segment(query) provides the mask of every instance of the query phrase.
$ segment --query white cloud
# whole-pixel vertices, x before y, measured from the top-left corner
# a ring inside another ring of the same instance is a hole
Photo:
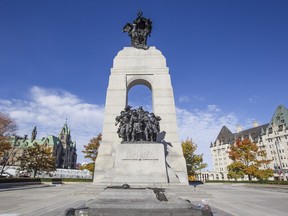
[[[17,99],[5,100],[0,100],[0,110],[10,115],[16,122],[18,126],[18,135],[22,136],[26,134],[30,135],[34,126],[37,126],[39,137],[50,135],[54,135],[57,136],[65,122],[66,118],[71,131],[72,140],[76,140],[78,152],[78,161],[81,162],[84,160],[81,151],[83,149],[83,145],[88,143],[91,138],[97,136],[102,129],[104,106],[101,105],[89,104],[82,101],[76,96],[65,91],[59,90],[46,89],[38,87],[32,87],[29,96],[30,96],[29,100],[21,100]]]
[[[195,95],[183,95],[178,98],[178,101],[181,103],[195,102],[200,103],[204,103],[206,101],[205,97],[194,94]]]
[[[190,100],[189,96],[185,95],[181,96],[180,96],[178,100],[180,100],[178,101],[182,103],[183,102],[189,102]]]
[[[225,125],[229,128],[235,128],[238,122],[238,120],[234,113],[226,113],[222,112],[218,106],[214,105],[208,105],[206,109],[202,110],[186,111],[188,110],[176,108],[179,133],[181,139],[184,140],[189,137],[193,139],[193,140],[198,146],[197,153],[204,154],[204,161],[209,164],[209,169],[212,169],[211,157],[210,152],[210,143],[214,141],[223,125]]]
[[[259,96],[253,95],[255,96],[252,96],[247,100],[252,103],[257,103],[258,99],[259,101]]]
[[[192,95],[192,99],[197,102],[201,102],[202,103],[206,101],[205,97],[197,95]]]

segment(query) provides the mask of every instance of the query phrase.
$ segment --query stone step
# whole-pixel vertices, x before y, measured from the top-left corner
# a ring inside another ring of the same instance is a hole
[[[86,185],[85,189],[83,190],[74,192],[74,196],[86,196],[90,198],[94,198],[98,197],[103,190],[104,190],[104,186],[100,186],[91,184],[90,185]]]
[[[163,215],[176,216],[198,216],[203,215],[200,208],[192,204],[189,198],[191,196],[200,201],[205,195],[205,193],[201,191],[193,191],[189,186],[183,187],[169,187],[162,190],[151,188],[126,188],[126,189],[118,187],[102,188],[94,186],[88,186],[86,193],[90,192],[98,189],[99,195],[96,199],[90,200],[86,203],[85,207],[75,211],[76,216],[84,215],[95,216],[110,216],[114,215],[125,216],[145,216]],[[207,215],[211,216],[210,211]]]
[[[158,215],[165,216],[203,216],[204,214],[198,209],[146,209],[125,209],[121,208],[119,209],[115,208],[111,209],[101,208],[103,209],[90,209],[76,210],[75,215],[76,216],[88,215],[91,216],[104,216],[102,215],[109,216],[116,216],[114,215],[121,216],[160,216]]]
[[[117,192],[122,195],[115,198],[115,196],[114,192],[109,192],[109,190],[105,189],[107,187],[102,185],[98,185],[90,184],[92,185],[87,185],[84,190],[75,192],[74,195],[77,196],[85,196],[91,198],[99,198],[101,194],[101,199],[105,199],[116,200],[124,197],[132,199],[140,199],[144,200],[148,198],[143,195],[139,198],[139,190],[145,190],[146,187],[142,185],[134,186],[130,187],[135,189],[133,190],[129,190],[129,193],[126,189],[121,189]],[[212,196],[203,191],[201,191],[201,187],[200,185],[200,189],[185,185],[163,185],[160,187],[155,186],[156,189],[157,188],[161,188],[165,190],[164,194],[165,194],[168,199],[174,198],[176,197],[182,199],[182,200],[199,201],[199,202],[203,199],[211,198]],[[153,193],[152,189],[150,190],[150,197]],[[150,188],[154,188],[154,187],[147,187]]]

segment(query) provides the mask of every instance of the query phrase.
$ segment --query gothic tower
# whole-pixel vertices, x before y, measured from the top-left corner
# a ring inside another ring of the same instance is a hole
[[[68,146],[69,146],[71,141],[70,130],[67,124],[67,121],[66,121],[60,133],[59,132],[59,136],[58,136],[60,141],[61,141],[63,148],[66,149],[67,147]]]

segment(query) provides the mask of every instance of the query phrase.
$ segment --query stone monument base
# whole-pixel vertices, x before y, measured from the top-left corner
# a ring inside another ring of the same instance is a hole
[[[135,143],[126,143],[118,144],[116,151],[115,165],[112,184],[121,185],[127,183],[130,185],[148,185],[163,184],[168,183],[167,171],[166,166],[164,146],[160,143],[151,143],[137,142]]]
[[[127,183],[122,186],[114,186],[108,187],[100,194],[99,198],[88,201],[85,207],[78,209],[71,209],[67,210],[65,216],[139,216],[187,216],[211,216],[213,215],[210,208],[202,209],[193,205],[188,200],[184,200],[176,196],[174,192],[166,192],[164,188],[152,188],[148,187],[144,188],[131,188]]]

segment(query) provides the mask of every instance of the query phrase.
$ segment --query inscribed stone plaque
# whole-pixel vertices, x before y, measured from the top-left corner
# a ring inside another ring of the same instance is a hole
[[[167,177],[165,157],[164,149],[163,144],[155,143],[145,143],[141,144],[137,143],[138,144],[122,144],[118,145],[117,149],[117,153],[115,163],[114,182],[129,183],[161,183],[167,183]]]

